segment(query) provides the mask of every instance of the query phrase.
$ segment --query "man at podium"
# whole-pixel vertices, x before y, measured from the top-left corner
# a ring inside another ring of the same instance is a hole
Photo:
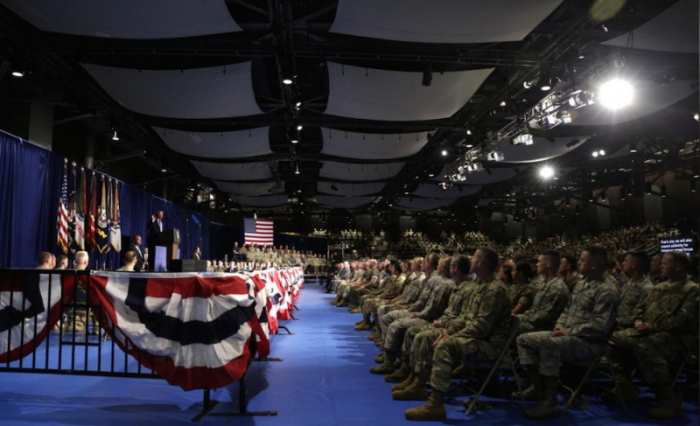
[[[151,216],[150,220],[147,225],[147,243],[149,250],[150,256],[155,256],[156,251],[156,247],[158,240],[158,234],[163,233],[163,211],[159,209],[155,214]],[[155,266],[156,262],[152,261],[153,262],[149,262],[148,267],[149,271],[154,271]]]

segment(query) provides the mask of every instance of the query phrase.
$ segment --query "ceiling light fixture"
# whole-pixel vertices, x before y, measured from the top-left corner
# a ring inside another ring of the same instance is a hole
[[[554,175],[554,170],[552,167],[548,166],[543,166],[539,171],[539,175],[544,179],[549,179],[553,177]]]
[[[442,156],[446,156],[448,155],[448,151],[444,149],[441,152]]]
[[[17,70],[13,70],[12,73],[13,76],[16,77],[20,78],[24,76],[24,72],[23,70],[15,69]]]
[[[607,108],[612,110],[616,110],[627,106],[631,104],[634,98],[634,89],[630,82],[620,79],[613,79],[602,84],[598,91],[601,104]]]
[[[117,131],[115,130],[113,135],[112,140],[117,141],[119,141],[120,140],[118,136]]]
[[[296,167],[295,174],[298,175],[300,174],[299,167],[297,163]]]

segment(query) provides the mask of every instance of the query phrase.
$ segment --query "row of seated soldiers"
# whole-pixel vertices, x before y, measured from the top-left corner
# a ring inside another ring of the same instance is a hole
[[[698,342],[698,285],[689,279],[689,258],[682,252],[665,253],[661,262],[662,282],[653,285],[647,274],[649,261],[645,253],[628,253],[622,266],[629,279],[622,286],[608,270],[608,253],[602,247],[592,246],[582,251],[577,261],[578,278],[572,282],[570,267],[560,275],[562,259],[558,251],[545,251],[539,256],[535,267],[539,277],[536,291],[529,297],[513,294],[499,277],[499,255],[490,248],[480,248],[470,257],[462,255],[441,259],[436,253],[404,262],[392,261],[379,265],[375,259],[356,263],[352,275],[344,280],[336,279],[337,297],[330,303],[364,315],[354,330],[375,330],[369,336],[382,350],[375,360],[381,364],[370,369],[371,373],[384,375],[386,381],[397,383],[392,389],[393,399],[427,401],[423,406],[406,410],[407,420],[446,420],[443,398],[455,371],[464,361],[494,361],[505,347],[514,323],[518,328],[516,340],[520,363],[528,372],[530,384],[522,393],[523,398],[539,403],[525,410],[526,418],[537,419],[558,417],[560,410],[557,400],[562,364],[580,377],[584,374],[574,364],[591,360],[605,347],[615,373],[616,390],[627,401],[637,400],[638,392],[631,379],[630,360],[636,361],[637,369],[654,390],[659,404],[647,411],[652,419],[682,416],[681,399],[675,394],[668,364],[684,357]],[[388,265],[387,273],[382,273],[379,267]]]
[[[259,247],[253,244],[247,248],[243,247],[239,249],[237,243],[234,245],[234,259],[239,260],[244,260],[248,262],[265,263],[274,263],[281,267],[303,267],[307,273],[321,272],[327,270],[327,260],[321,254],[314,254],[310,251],[305,252],[294,249],[284,248],[269,247],[265,246]]]

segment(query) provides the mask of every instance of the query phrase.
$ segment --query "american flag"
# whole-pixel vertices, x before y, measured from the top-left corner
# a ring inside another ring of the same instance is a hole
[[[68,230],[68,217],[69,215],[67,202],[68,198],[67,159],[64,163],[64,169],[61,193],[59,204],[57,224],[57,241],[58,245],[64,253],[68,253],[68,248],[70,244]]]
[[[273,220],[265,220],[249,218],[244,218],[244,224],[245,240],[244,244],[273,245]]]

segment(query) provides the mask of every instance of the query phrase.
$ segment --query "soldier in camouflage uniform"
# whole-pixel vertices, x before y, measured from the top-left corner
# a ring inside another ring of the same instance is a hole
[[[572,256],[566,255],[561,257],[561,261],[560,266],[559,273],[562,277],[569,290],[569,293],[572,294],[573,290],[576,285],[582,278],[577,272],[577,260]]]
[[[380,265],[377,265],[376,259],[374,262],[374,266],[372,266],[372,261],[370,261],[370,267],[372,268],[373,272],[370,282],[349,289],[348,302],[349,310],[354,313],[359,313],[360,300],[363,296],[372,295],[377,295],[383,288],[382,284],[386,284],[386,280],[382,281],[385,270],[385,265],[383,261]]]
[[[532,274],[531,264],[523,262],[515,266],[514,271],[514,276],[512,284],[508,287],[511,304],[513,308],[512,314],[520,314],[530,309],[535,295],[538,290],[538,287],[530,282],[530,277]],[[508,264],[503,269],[510,267]]]
[[[404,262],[401,263],[394,259],[391,263],[391,271],[394,279],[386,283],[382,292],[373,297],[365,297],[361,302],[361,307],[363,315],[363,319],[362,323],[356,326],[354,330],[369,330],[371,327],[371,317],[374,313],[376,321],[376,308],[380,305],[386,303],[401,294],[408,274],[410,270],[410,262]]]
[[[553,332],[547,331],[528,333],[519,336],[517,342],[521,364],[528,367],[528,371],[535,393],[544,395],[539,405],[525,410],[526,417],[533,419],[545,419],[559,416],[560,408],[557,401],[560,369],[563,362],[571,363],[589,360],[595,356],[606,342],[614,328],[619,299],[619,295],[614,284],[604,278],[607,265],[607,251],[599,247],[589,247],[583,251],[578,263],[579,270],[585,279],[576,285],[568,305],[557,321]]]
[[[517,316],[519,322],[518,335],[531,332],[553,330],[557,320],[566,307],[569,301],[569,291],[563,279],[559,274],[560,256],[557,251],[546,251],[538,257],[537,272],[545,277],[545,281],[535,296],[531,308],[523,314]],[[522,392],[525,399],[536,401],[541,398],[541,387],[530,386]],[[520,398],[517,392],[512,395],[514,399]]]
[[[634,328],[634,311],[637,305],[647,297],[653,286],[648,276],[648,269],[649,259],[645,252],[630,252],[625,255],[625,259],[623,263],[623,272],[630,278],[622,288],[620,296],[621,300],[617,318],[617,330]]]
[[[409,387],[422,371],[429,376],[432,363],[433,344],[442,334],[443,329],[454,332],[459,331],[453,329],[456,324],[457,328],[462,321],[457,321],[462,310],[462,306],[472,298],[477,284],[469,278],[471,262],[467,256],[459,255],[452,259],[450,274],[453,280],[458,283],[450,297],[448,306],[440,318],[435,320],[432,324],[411,327],[406,333],[403,343],[402,352],[402,364],[400,369],[395,373],[385,376],[386,381],[400,384],[392,387],[392,395],[395,400],[413,400],[413,395],[405,395],[398,393]]]
[[[358,262],[351,262],[351,275],[347,279],[337,282],[335,288],[336,294],[336,298],[330,303],[337,306],[344,291],[345,286],[349,285],[351,283],[361,280],[363,274],[362,267],[362,263]]]
[[[429,383],[433,390],[425,405],[405,411],[406,420],[446,420],[446,415],[442,397],[449,387],[454,369],[466,359],[473,361],[495,360],[506,344],[510,330],[511,308],[509,295],[506,287],[495,275],[499,261],[497,252],[487,248],[479,248],[471,259],[471,271],[475,276],[477,285],[473,287],[473,293],[462,306],[462,310],[456,323],[450,326],[450,330],[442,329],[442,335],[430,346],[435,346]],[[427,392],[426,383],[428,365],[420,366],[420,359],[417,364],[419,370],[415,381],[402,392],[416,395]]]
[[[389,374],[395,372],[394,361],[400,353],[404,335],[409,328],[420,325],[428,325],[442,314],[448,305],[450,296],[455,287],[455,283],[450,278],[450,258],[444,258],[439,261],[438,270],[439,275],[430,279],[426,285],[422,295],[427,293],[424,306],[419,310],[420,305],[416,304],[406,311],[394,311],[389,316],[396,314],[408,314],[394,320],[387,330],[383,345],[384,361],[380,366],[370,368],[371,374]]]
[[[402,295],[388,302],[384,305],[379,306],[376,311],[376,332],[368,336],[369,340],[379,341],[381,343],[382,339],[382,335],[386,331],[381,327],[384,324],[383,317],[389,313],[398,310],[403,310],[407,309],[418,300],[424,282],[427,278],[423,272],[423,267],[424,259],[420,257],[415,257],[411,263],[412,274],[407,278]]]
[[[628,353],[633,355],[637,362],[638,368],[645,380],[651,383],[660,405],[648,409],[648,415],[653,418],[663,419],[677,417],[683,414],[680,400],[673,390],[673,379],[668,368],[669,361],[682,359],[684,353],[697,344],[698,324],[698,285],[689,280],[687,276],[690,270],[689,258],[683,252],[672,252],[664,254],[661,267],[661,274],[666,280],[652,288],[647,298],[643,299],[634,310],[633,327],[615,332],[611,340],[611,350],[608,356],[616,371],[616,380],[618,389],[626,400],[635,400],[638,396],[637,390],[630,380],[625,367]]]
[[[379,272],[376,268],[377,264],[377,260],[371,260],[366,262],[361,280],[357,282],[350,283],[344,287],[340,302],[335,306],[340,307],[348,307],[350,295],[353,288],[365,286],[369,285],[374,279],[374,283],[377,283],[379,278]]]
[[[354,286],[359,285],[366,280],[368,281],[371,277],[371,273],[368,260],[363,262],[358,262],[357,277],[354,276],[353,279],[345,283],[341,283],[338,287],[335,306],[343,304],[350,287]]]

